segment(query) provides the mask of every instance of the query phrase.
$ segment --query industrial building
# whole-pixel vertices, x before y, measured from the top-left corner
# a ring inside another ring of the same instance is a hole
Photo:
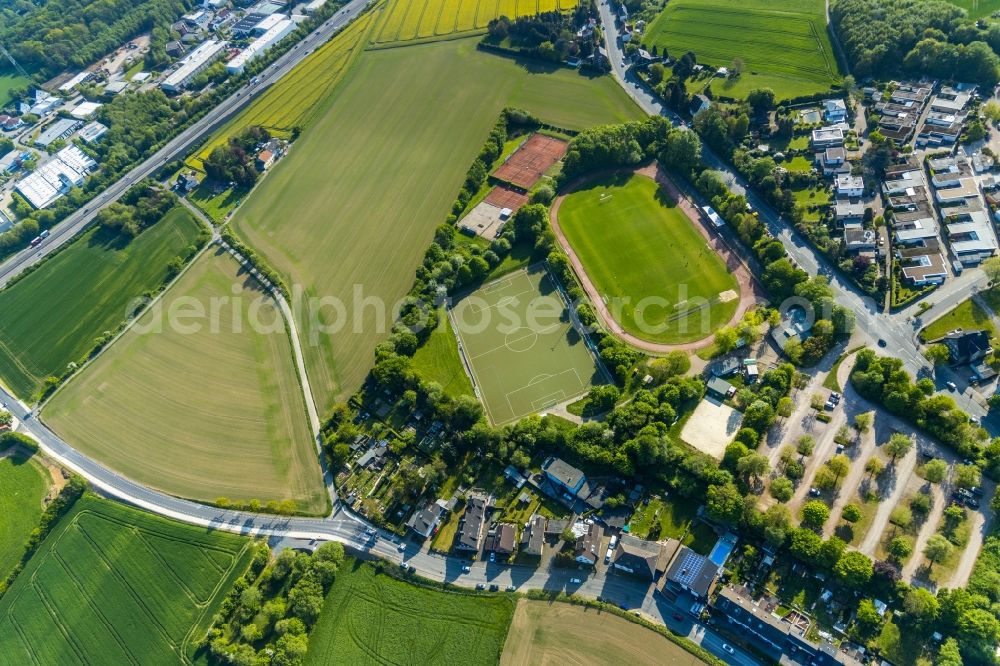
[[[69,136],[79,127],[84,124],[78,120],[62,118],[55,121],[46,127],[39,135],[35,141],[35,145],[41,148],[46,149],[57,140],[64,139]]]
[[[177,93],[184,89],[190,81],[201,73],[224,54],[227,43],[215,39],[205,41],[180,61],[178,68],[165,79],[161,85],[162,89],[168,92]]]
[[[108,130],[106,126],[99,122],[93,121],[84,126],[80,131],[78,135],[80,139],[86,143],[91,144],[96,142],[106,134]]]
[[[78,187],[82,185],[87,174],[97,167],[97,163],[76,146],[68,146],[59,152],[50,160],[17,183],[15,190],[37,209],[46,208],[65,194],[73,187]]]
[[[232,74],[238,74],[242,73],[247,63],[264,53],[275,44],[295,30],[296,24],[288,19],[283,19],[248,46],[239,54],[227,63],[227,71]]]

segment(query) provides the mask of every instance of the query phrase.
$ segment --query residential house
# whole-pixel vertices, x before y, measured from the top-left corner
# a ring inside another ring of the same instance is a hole
[[[587,484],[585,474],[580,470],[559,458],[551,457],[542,464],[542,471],[547,481],[569,498],[577,497]]]
[[[963,112],[971,99],[971,93],[958,90],[944,85],[930,101],[930,107],[932,112],[947,114],[957,114]]]
[[[815,154],[815,162],[817,166],[825,176],[844,174],[850,172],[850,166],[846,161],[846,150],[842,147],[831,147]]]
[[[974,363],[982,359],[992,352],[990,344],[990,332],[986,330],[965,331],[957,329],[938,339],[931,341],[931,344],[943,344],[950,351],[950,361],[952,365],[960,365]]]
[[[497,526],[490,549],[500,557],[507,558],[515,552],[517,544],[517,529],[515,525],[506,523],[502,523]]]
[[[16,130],[24,125],[23,121],[18,117],[5,114],[0,114],[0,130],[10,132]]]
[[[545,522],[544,529],[544,537],[547,539],[557,539],[572,525],[572,520],[566,519],[549,519]]]
[[[903,222],[897,222],[892,226],[894,227],[893,234],[894,242],[904,245],[908,245],[919,244],[928,240],[937,238],[937,226],[930,216]]]
[[[899,104],[911,102],[916,104],[922,109],[932,94],[932,86],[925,84],[913,84],[903,83],[890,92],[890,100]]]
[[[836,178],[836,193],[839,198],[860,198],[864,192],[864,182],[862,176],[855,176],[848,174],[842,174]]]
[[[877,234],[875,230],[852,227],[846,227],[844,230],[844,245],[845,249],[848,253],[855,254],[866,251],[871,251],[875,250],[877,241]]]
[[[266,171],[274,162],[276,157],[274,152],[264,149],[258,155],[256,161],[256,166],[259,171]]]
[[[997,250],[996,241],[988,215],[984,210],[970,213],[952,216],[948,217],[946,227],[949,243],[953,252],[964,265],[976,265],[985,259],[994,255]],[[943,213],[951,209],[941,209]]]
[[[377,467],[381,465],[388,449],[388,444],[384,441],[380,441],[370,448],[357,459],[356,464],[359,468],[365,469],[371,467]]]
[[[719,572],[719,566],[707,558],[682,545],[678,550],[661,581],[661,588],[668,587],[674,590],[686,591],[699,600],[707,599]]]
[[[951,188],[960,186],[962,179],[972,176],[972,169],[968,161],[963,158],[948,157],[931,159],[927,162],[931,172],[931,184],[936,188]]]
[[[844,99],[828,99],[823,102],[824,106],[824,119],[828,122],[832,123],[845,121],[847,117],[847,108]]]
[[[824,128],[814,129],[811,134],[811,144],[814,150],[825,150],[826,148],[843,146],[844,142],[844,132],[842,128],[825,127]]]
[[[764,607],[753,600],[745,588],[726,587],[718,593],[712,603],[712,609],[730,625],[729,631],[750,641],[765,653],[781,655],[781,664],[807,664],[811,666],[860,666],[862,662],[858,661],[853,655],[837,649],[832,643],[825,641],[818,643],[807,639],[810,622],[798,612],[779,617],[770,607]]]
[[[540,557],[542,554],[545,536],[546,520],[542,515],[534,514],[525,525],[521,535],[520,546],[520,552],[525,555]]]
[[[707,110],[711,105],[711,100],[703,94],[694,94],[691,100],[689,107],[689,112],[693,117],[702,111]]]
[[[834,214],[836,222],[842,226],[854,223],[860,225],[864,216],[864,207],[862,203],[858,202],[857,203],[846,201],[837,201],[834,205]]]
[[[978,186],[974,178],[970,176],[971,177],[959,178],[957,185],[948,187],[940,187],[935,190],[935,198],[939,204],[945,207],[952,205],[962,204],[965,200],[973,197],[977,197],[979,193]]]
[[[410,531],[422,538],[426,539],[434,532],[445,512],[446,506],[446,501],[439,499],[433,502],[429,502],[425,507],[414,512],[406,524]]]
[[[587,526],[586,532],[577,538],[574,553],[575,561],[582,564],[595,565],[599,557],[601,542],[603,535],[603,528],[596,523],[592,523]]]
[[[668,539],[662,542],[647,541],[628,534],[623,534],[620,539],[611,559],[611,566],[615,569],[643,578],[653,580],[666,569],[668,563],[680,546],[679,542],[673,539]]]
[[[935,238],[910,246],[896,246],[895,254],[900,263],[900,267],[904,278],[907,282],[915,286],[923,286],[942,283],[947,278],[947,270],[942,255],[939,241]]]
[[[482,543],[483,533],[486,524],[487,514],[491,506],[489,497],[478,493],[472,493],[467,499],[466,508],[460,521],[454,547],[458,551],[478,552]]]
[[[712,398],[722,401],[728,399],[735,394],[736,390],[730,383],[719,377],[713,375],[706,384],[706,396]]]

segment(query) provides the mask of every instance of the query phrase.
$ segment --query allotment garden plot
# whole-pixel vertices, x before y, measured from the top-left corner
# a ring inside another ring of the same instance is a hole
[[[737,57],[744,62],[742,74],[736,78],[712,79],[712,89],[715,93],[742,99],[753,88],[771,87],[780,99],[825,92],[840,81],[840,72],[826,29],[823,0],[672,0],[649,27],[642,41],[648,47],[655,46],[675,57],[692,50],[700,63],[730,68]]]
[[[585,340],[572,325],[563,300],[553,280],[541,266],[516,272],[484,286],[460,300],[449,312],[460,339],[460,348],[490,420],[495,424],[506,423],[581,395],[600,380],[599,370]]]
[[[431,40],[459,33],[485,30],[490,21],[502,15],[511,18],[534,15],[545,12],[573,10],[577,5],[577,0],[393,0],[384,11],[384,18],[372,40],[377,43],[386,43],[415,40]]]
[[[739,284],[717,251],[711,247],[690,218],[651,178],[641,175],[619,174],[595,181],[568,195],[558,204],[557,223],[611,316],[629,334],[646,341],[668,344],[690,343],[707,337],[733,317],[739,305]]]
[[[86,496],[63,518],[0,601],[0,666],[23,666],[27,664],[192,664],[193,642],[207,632],[212,616],[235,578],[247,568],[251,554],[246,538],[176,523],[108,501]]]

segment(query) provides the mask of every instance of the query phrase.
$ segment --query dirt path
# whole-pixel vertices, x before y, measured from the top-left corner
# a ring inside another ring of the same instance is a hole
[[[966,585],[974,567],[986,536],[990,534],[992,523],[995,517],[990,507],[990,503],[984,499],[981,504],[981,509],[977,511],[970,511],[969,519],[971,523],[970,539],[950,580],[946,587],[954,589]],[[996,490],[995,483],[983,478],[984,498],[992,498]]]
[[[940,484],[931,484],[932,509],[921,526],[920,530],[915,540],[911,557],[903,568],[901,574],[904,581],[911,582],[924,558],[923,551],[928,540],[934,533],[941,520],[946,503],[944,491]]]
[[[732,326],[738,323],[746,311],[754,304],[765,300],[750,271],[735,252],[716,234],[708,229],[696,206],[657,163],[634,169],[634,173],[652,178],[675,200],[712,249],[716,251],[725,262],[729,271],[736,277],[740,291],[740,300],[735,313],[727,325]],[[679,350],[686,351],[699,349],[710,345],[713,339],[711,335],[697,341],[680,344],[669,344],[652,342],[630,334],[611,316],[602,295],[590,279],[581,262],[570,245],[558,223],[558,211],[566,195],[578,189],[583,185],[608,174],[602,173],[588,176],[572,183],[565,193],[556,198],[552,205],[550,215],[552,229],[562,249],[567,255],[575,272],[590,300],[598,317],[606,328],[628,343],[641,350],[653,353],[666,353]]]
[[[904,457],[896,460],[894,466],[894,484],[891,494],[880,502],[875,516],[859,548],[863,554],[873,557],[893,510],[902,498],[906,491],[910,477],[914,472],[917,459],[917,447],[913,446]]]
[[[845,453],[851,460],[849,471],[843,480],[836,498],[831,507],[830,513],[831,518],[824,527],[823,537],[827,539],[833,536],[840,519],[844,506],[850,502],[856,494],[862,481],[869,474],[864,470],[868,460],[876,450],[876,441],[874,432],[870,427],[867,432],[861,434],[858,443],[845,449]]]

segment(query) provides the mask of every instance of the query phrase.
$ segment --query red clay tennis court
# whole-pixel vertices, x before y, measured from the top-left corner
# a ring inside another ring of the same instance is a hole
[[[528,202],[528,195],[517,191],[503,185],[499,185],[489,192],[485,198],[486,202],[501,209],[508,208],[515,213]]]
[[[517,149],[494,173],[494,177],[500,180],[524,189],[530,189],[547,170],[561,158],[567,150],[568,144],[564,141],[541,134],[534,134]]]

